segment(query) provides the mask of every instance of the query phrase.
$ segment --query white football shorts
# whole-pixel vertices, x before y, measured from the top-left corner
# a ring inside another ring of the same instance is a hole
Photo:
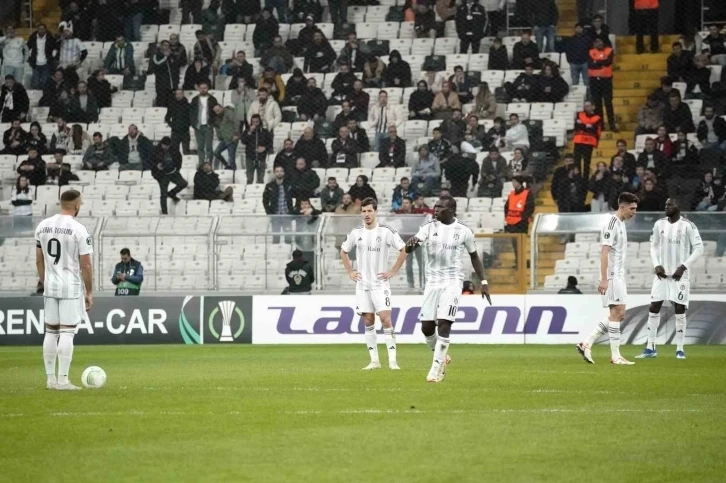
[[[651,301],[656,302],[669,301],[675,304],[684,305],[687,309],[689,304],[690,282],[682,277],[680,281],[676,281],[670,278],[666,279],[660,279],[655,275],[651,293]]]
[[[616,278],[608,280],[608,287],[605,295],[602,296],[603,307],[608,307],[614,305],[626,305],[627,291],[625,280],[622,278]]]
[[[368,290],[364,289],[356,288],[356,311],[358,315],[369,313],[379,314],[381,312],[391,310],[391,292],[390,288],[376,288]]]
[[[446,286],[448,287],[434,288],[425,287],[424,297],[421,309],[420,318],[421,321],[431,321],[440,320],[455,321],[462,290],[459,285]]]
[[[82,321],[85,313],[85,302],[83,297],[75,299],[65,299],[49,297],[45,297],[44,302],[44,320],[46,324],[53,325],[61,325],[76,326]]]

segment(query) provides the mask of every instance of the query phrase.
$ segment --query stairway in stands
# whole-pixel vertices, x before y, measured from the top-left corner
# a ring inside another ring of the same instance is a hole
[[[33,0],[33,25],[36,26],[42,23],[48,26],[49,30],[52,32],[57,32],[57,27],[60,22],[61,16],[61,11],[57,0]],[[36,29],[34,28],[18,28],[16,30],[18,35],[21,36],[27,40]]]

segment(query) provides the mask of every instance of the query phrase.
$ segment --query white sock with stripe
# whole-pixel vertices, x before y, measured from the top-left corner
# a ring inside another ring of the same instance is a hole
[[[437,339],[439,339],[438,338],[435,332],[434,334],[433,334],[429,336],[425,336],[425,339],[427,344],[431,350],[431,351],[435,351]]]
[[[677,347],[677,351],[683,351],[684,349],[685,338],[686,324],[686,314],[675,314],[675,323],[676,327],[675,340]]]
[[[433,363],[431,370],[433,372],[440,373],[441,365],[444,364],[450,343],[450,338],[445,338],[439,336],[437,342],[434,352]]]
[[[365,326],[365,337],[367,348],[370,354],[371,362],[379,363],[379,359],[377,343],[377,335],[375,329],[375,325],[370,326]]]
[[[60,329],[60,333],[58,343],[58,349],[57,353],[58,359],[58,383],[62,385],[69,383],[68,376],[74,349],[73,341],[75,333],[75,329]]]
[[[655,350],[656,345],[657,333],[660,321],[660,313],[649,313],[647,323],[647,349]]]
[[[609,337],[611,352],[612,359],[616,359],[621,357],[619,349],[621,340],[620,339],[620,322],[609,321],[608,328]]]
[[[56,359],[58,348],[59,331],[45,328],[45,335],[43,345],[43,357],[48,383],[56,383]]]
[[[608,320],[607,318],[602,321],[598,323],[593,331],[587,339],[586,344],[591,347],[599,337],[608,333]]]
[[[383,330],[384,334],[384,338],[388,352],[389,363],[396,362],[396,344],[394,332],[394,328],[384,328]]]

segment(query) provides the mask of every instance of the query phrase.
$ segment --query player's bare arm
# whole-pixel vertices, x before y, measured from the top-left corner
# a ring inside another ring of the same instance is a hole
[[[353,270],[351,262],[347,252],[341,249],[341,259],[344,266],[351,280],[356,282],[360,280],[361,276],[359,272]]]
[[[392,279],[398,272],[402,266],[406,259],[407,254],[405,247],[399,251],[399,255],[396,261],[393,266],[389,271],[382,273],[378,273],[378,279],[385,281]]]
[[[600,263],[601,273],[600,281],[598,287],[598,291],[601,295],[605,295],[607,291],[608,287],[607,268],[608,270],[608,259],[611,248],[610,246],[604,245],[601,249]]]
[[[482,261],[479,256],[477,252],[471,252],[469,255],[475,272],[481,281],[481,292],[482,298],[486,298],[491,305],[491,300],[489,292],[489,286],[484,273],[484,269]]]
[[[81,255],[80,258],[81,271],[85,288],[85,303],[87,312],[92,307],[93,303],[93,272],[91,256],[90,254],[88,255]]]
[[[408,240],[406,244],[405,251],[407,253],[411,253],[417,249],[420,246],[421,242],[415,235]]]
[[[36,266],[39,278],[41,284],[44,283],[45,277],[45,267],[44,256],[41,248],[36,246]]]

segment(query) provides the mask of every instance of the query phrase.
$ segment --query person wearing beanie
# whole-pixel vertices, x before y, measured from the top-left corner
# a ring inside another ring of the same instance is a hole
[[[286,265],[285,276],[289,285],[289,294],[300,295],[309,295],[312,290],[312,285],[315,281],[313,268],[310,262],[305,259],[301,250],[297,249],[292,252],[293,260]]]
[[[576,277],[572,276],[568,276],[567,282],[567,286],[564,288],[559,290],[557,294],[583,294],[577,287],[578,281]]]

